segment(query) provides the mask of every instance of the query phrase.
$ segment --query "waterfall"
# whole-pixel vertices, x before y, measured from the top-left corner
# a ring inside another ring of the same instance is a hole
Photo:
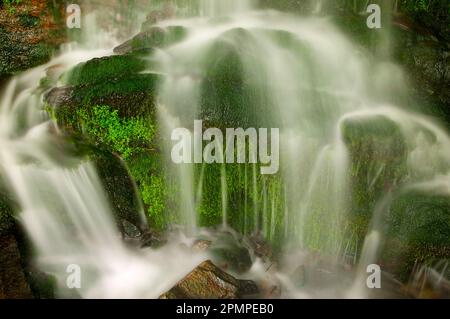
[[[367,264],[376,262],[383,247],[384,221],[389,217],[391,205],[398,193],[414,189],[450,197],[450,137],[440,124],[421,114],[415,113],[394,99],[394,95],[407,96],[405,88],[398,83],[403,79],[402,71],[391,63],[375,61],[346,37],[325,17],[301,17],[279,12],[257,10],[257,0],[196,0],[199,10],[198,17],[159,21],[157,27],[177,26],[186,29],[186,37],[177,43],[152,51],[150,60],[163,79],[157,91],[157,111],[167,178],[175,181],[176,187],[170,189],[177,201],[170,209],[168,221],[183,227],[183,236],[171,238],[168,244],[158,250],[132,248],[121,239],[112,216],[112,209],[94,165],[88,160],[69,155],[67,143],[44,109],[37,86],[47,67],[62,64],[67,70],[80,62],[112,54],[109,46],[116,42],[97,33],[91,25],[87,29],[94,37],[88,50],[79,47],[65,52],[47,64],[13,77],[2,96],[0,112],[0,172],[19,205],[18,216],[36,248],[38,266],[58,279],[59,296],[72,296],[66,285],[68,265],[78,265],[82,271],[82,283],[78,293],[85,298],[157,298],[208,256],[195,254],[185,248],[201,231],[202,225],[199,213],[203,197],[211,191],[208,173],[217,177],[219,192],[217,213],[223,229],[236,227],[235,209],[241,209],[239,219],[244,233],[262,235],[269,240],[279,240],[284,249],[320,252],[337,262],[345,255],[360,256],[353,283],[341,291],[337,285],[326,296],[366,297],[366,290],[362,286]],[[194,134],[194,120],[204,119],[211,128],[280,128],[280,171],[272,177],[259,174],[259,164],[247,163],[237,175],[244,189],[242,201],[234,204],[231,189],[234,176],[224,163],[209,167],[206,163],[174,164],[171,159],[171,131],[182,126]],[[367,179],[363,185],[369,191],[383,181],[384,193],[374,200],[364,243],[352,242],[357,236],[349,230],[354,191],[351,174],[361,166],[367,168]],[[380,163],[357,163],[358,156],[366,155],[360,144],[373,143],[373,138],[362,135],[360,128],[384,135],[381,143],[370,150],[376,155],[382,154]],[[286,296],[306,296],[292,287],[287,274],[277,274],[288,288]],[[395,165],[402,166],[398,173],[388,171]],[[319,292],[306,297],[321,296]]]

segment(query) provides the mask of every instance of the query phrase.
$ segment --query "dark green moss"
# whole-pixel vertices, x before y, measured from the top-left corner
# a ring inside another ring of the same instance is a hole
[[[386,241],[381,258],[381,261],[386,265],[386,269],[392,273],[396,274],[401,280],[407,281],[415,266],[426,265],[433,267],[440,261],[450,259],[450,201],[448,197],[431,194],[418,190],[405,190],[395,195],[386,220]]]

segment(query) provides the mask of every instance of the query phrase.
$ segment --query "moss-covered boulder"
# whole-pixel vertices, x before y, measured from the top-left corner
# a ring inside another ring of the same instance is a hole
[[[216,232],[213,238],[209,238],[212,242],[208,249],[212,257],[213,262],[223,269],[237,273],[243,273],[249,270],[252,265],[252,261],[249,249],[244,243],[244,238],[239,234],[232,232],[225,231],[223,232]]]
[[[205,261],[175,285],[172,289],[160,296],[160,299],[237,299],[249,296],[255,295],[258,293],[258,289],[255,283],[251,281],[237,279],[225,272],[216,266],[210,261]]]
[[[403,190],[395,197],[391,206],[389,214],[386,221],[387,227],[387,242],[384,249],[383,260],[391,272],[395,273],[404,280],[407,280],[415,267],[421,266],[436,267],[439,263],[450,259],[450,197],[444,194],[440,195],[433,194],[419,189]],[[450,273],[445,273],[446,279],[450,281]]]
[[[62,80],[66,85],[62,87],[53,88],[45,95],[46,102],[53,107],[68,115],[75,114],[80,107],[98,105],[107,105],[118,111],[121,117],[140,116],[153,116],[155,112],[155,100],[157,84],[160,76],[153,73],[144,73],[146,66],[146,61],[141,57],[132,55],[124,56],[110,56],[91,60],[80,64],[62,76]]]
[[[344,121],[341,128],[343,138],[349,151],[351,162],[350,172],[351,176],[353,209],[351,214],[354,230],[358,235],[359,239],[363,240],[372,217],[375,206],[386,194],[401,184],[407,173],[407,145],[398,125],[393,121],[384,116],[365,116],[350,118]]]

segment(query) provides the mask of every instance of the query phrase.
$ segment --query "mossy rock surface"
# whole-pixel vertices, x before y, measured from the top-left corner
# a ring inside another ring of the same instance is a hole
[[[143,59],[132,55],[114,55],[93,59],[79,64],[62,77],[65,78],[67,85],[77,86],[78,85],[84,85],[96,83],[100,83],[114,79],[121,78],[144,71],[147,62]]]
[[[20,35],[12,34],[4,29],[0,25],[0,79],[17,73],[18,72],[46,63],[51,57],[55,48],[48,44],[42,42],[35,44],[25,42],[21,40]]]
[[[63,75],[62,79],[66,86],[54,88],[48,92],[45,99],[48,104],[57,109],[65,109],[60,111],[68,115],[75,114],[80,107],[99,105],[107,105],[118,111],[121,117],[150,116],[155,117],[155,100],[157,87],[161,77],[158,73],[144,73],[147,63],[143,58],[131,55],[118,56],[114,55],[88,61],[78,65]]]
[[[446,196],[435,195],[419,190],[405,190],[396,194],[391,205],[390,209],[386,218],[386,226],[384,230],[386,233],[386,240],[384,244],[381,257],[381,261],[384,265],[386,270],[396,275],[399,279],[406,281],[410,278],[411,274],[415,267],[426,266],[433,268],[444,263],[450,259],[450,198]],[[450,273],[443,274],[445,279],[450,280]]]

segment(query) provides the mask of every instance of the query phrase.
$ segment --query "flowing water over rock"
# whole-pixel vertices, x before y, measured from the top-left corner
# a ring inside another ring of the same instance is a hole
[[[450,139],[440,125],[421,115],[409,112],[406,98],[398,103],[397,96],[405,96],[406,89],[398,84],[404,81],[402,71],[389,62],[375,61],[341,34],[326,18],[301,18],[275,12],[250,11],[246,9],[224,19],[210,13],[207,18],[160,22],[160,27],[181,26],[188,31],[184,40],[157,53],[152,57],[163,65],[157,70],[166,76],[160,91],[160,119],[165,126],[167,137],[175,127],[188,127],[193,131],[192,124],[195,119],[207,119],[213,127],[279,127],[281,134],[281,185],[269,187],[270,179],[258,175],[255,170],[245,166],[245,190],[249,190],[253,184],[254,194],[243,199],[247,202],[255,201],[253,207],[246,209],[244,232],[261,230],[267,239],[282,238],[285,247],[319,250],[336,258],[361,253],[360,264],[354,287],[350,289],[349,296],[364,296],[366,266],[377,262],[383,243],[385,230],[383,226],[389,214],[393,193],[406,192],[412,188],[448,194],[450,159]],[[386,139],[385,145],[373,145],[374,159],[361,163],[370,167],[364,187],[375,193],[377,185],[382,184],[383,190],[377,204],[370,208],[372,219],[365,241],[358,243],[348,226],[352,204],[352,179],[356,171],[352,165],[364,151],[355,144],[370,144],[373,138]],[[174,167],[181,182],[180,192],[184,202],[180,207],[183,221],[190,225],[195,221],[203,199],[195,197],[197,185],[205,185],[202,180],[196,181],[194,164]],[[223,226],[227,228],[228,191],[226,170],[220,169]],[[208,191],[204,189],[197,193],[203,194]]]
[[[140,250],[127,247],[120,237],[112,215],[112,209],[94,166],[85,160],[71,156],[62,137],[42,107],[38,85],[47,68],[56,65],[62,65],[67,69],[79,63],[97,57],[111,54],[112,50],[95,50],[73,49],[45,65],[12,79],[1,99],[0,128],[0,164],[1,172],[20,207],[19,219],[27,231],[37,251],[37,264],[46,272],[56,277],[59,296],[74,297],[73,290],[67,289],[66,278],[75,269],[81,269],[81,285],[77,292],[83,298],[156,298],[171,287],[183,276],[206,258],[199,254],[192,255],[180,246],[182,239],[175,239],[161,251]],[[170,262],[170,254],[174,258]]]
[[[177,202],[169,219],[183,227],[183,235],[169,236],[168,244],[157,250],[132,248],[121,241],[112,216],[112,209],[94,166],[90,163],[70,155],[59,132],[42,108],[39,93],[35,89],[46,68],[56,64],[63,64],[65,69],[92,58],[113,54],[111,50],[73,50],[47,64],[13,79],[3,94],[0,117],[0,163],[1,171],[21,208],[20,218],[37,249],[37,260],[42,269],[58,278],[61,296],[69,296],[71,291],[64,289],[67,265],[76,264],[83,270],[81,297],[155,298],[167,291],[201,262],[224,249],[213,245],[214,241],[227,242],[225,255],[235,257],[226,250],[236,246],[238,265],[247,278],[268,285],[266,297],[366,297],[366,266],[377,262],[386,240],[386,221],[398,218],[392,213],[402,198],[411,192],[450,198],[450,139],[446,131],[431,119],[408,110],[402,71],[389,61],[378,61],[354,44],[325,17],[301,17],[279,12],[258,10],[256,1],[239,1],[199,0],[183,18],[159,21],[156,27],[166,30],[173,26],[183,30],[184,38],[147,54],[148,72],[162,76],[158,92],[158,115],[167,167],[169,179],[174,179]],[[195,164],[175,165],[170,158],[170,135],[174,128],[183,127],[193,130],[194,120],[203,119],[210,128],[280,128],[280,172],[273,176],[261,176],[258,165]],[[201,228],[202,204],[212,191],[210,177],[218,179],[222,228],[205,235],[213,244],[208,252],[194,252],[185,248],[206,233]],[[264,253],[258,255],[259,237],[278,245],[283,254],[278,265]],[[352,227],[355,210],[371,221],[361,229]],[[237,179],[242,190],[238,199],[229,191]],[[355,269],[344,269],[349,257],[356,261],[360,257]],[[96,34],[94,47],[104,44],[101,34]],[[251,234],[258,238],[251,243],[245,235]],[[244,235],[238,235],[229,228],[237,228]],[[240,265],[244,258],[254,265]],[[413,230],[405,230],[407,236],[414,234]],[[358,236],[362,231],[364,242]]]

